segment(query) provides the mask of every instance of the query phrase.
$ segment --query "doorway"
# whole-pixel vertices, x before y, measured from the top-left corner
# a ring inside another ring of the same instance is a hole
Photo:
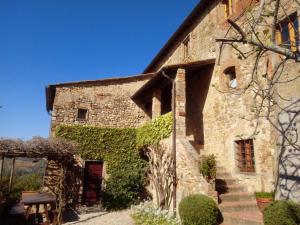
[[[101,195],[102,183],[103,163],[104,162],[96,161],[86,161],[85,164],[84,174],[83,191],[83,204],[88,205],[93,205],[99,202]]]

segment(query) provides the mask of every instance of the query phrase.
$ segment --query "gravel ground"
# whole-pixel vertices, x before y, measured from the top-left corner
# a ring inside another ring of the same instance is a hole
[[[79,220],[77,221],[65,223],[65,224],[70,225],[76,224],[77,225],[134,225],[134,223],[131,217],[130,216],[130,210],[123,210],[125,211],[111,212],[110,213],[104,212],[92,213],[81,215],[79,215]]]

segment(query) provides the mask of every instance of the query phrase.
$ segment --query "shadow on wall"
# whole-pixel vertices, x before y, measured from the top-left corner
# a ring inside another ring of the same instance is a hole
[[[195,71],[188,71],[186,83],[187,87],[186,88],[186,97],[187,95],[186,104],[186,116],[187,136],[193,135],[196,145],[204,145],[204,135],[203,112],[203,108],[204,108],[211,80],[214,66],[210,65]]]
[[[300,99],[295,99],[292,101],[290,100],[286,107],[281,109],[279,113],[277,124],[278,124],[277,129],[280,134],[279,141],[278,168],[277,170],[278,174],[278,180],[276,185],[277,189],[276,194],[276,199],[281,199],[292,200],[296,202],[300,203],[300,142],[299,138],[300,124]]]
[[[300,202],[300,154],[299,150],[291,149],[286,152],[279,162],[280,165],[279,170],[279,179],[277,196],[281,199],[293,200],[294,201]]]

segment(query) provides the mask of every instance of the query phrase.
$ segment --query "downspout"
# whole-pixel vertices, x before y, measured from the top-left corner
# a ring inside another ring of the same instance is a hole
[[[176,163],[176,98],[175,100],[176,94],[176,83],[175,79],[170,78],[164,71],[162,71],[162,75],[167,78],[171,83],[172,81],[172,115],[173,119],[172,132],[172,149],[173,167],[173,215],[176,216],[176,210],[177,194],[176,196],[177,188],[177,182]]]

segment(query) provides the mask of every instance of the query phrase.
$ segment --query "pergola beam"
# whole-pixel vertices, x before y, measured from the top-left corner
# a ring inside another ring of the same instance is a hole
[[[12,188],[14,175],[15,167],[15,160],[17,159],[13,158],[12,163],[12,167],[10,175],[9,186],[9,194],[11,192]]]
[[[0,168],[0,180],[2,180],[3,171],[4,163],[4,157],[1,157]]]

